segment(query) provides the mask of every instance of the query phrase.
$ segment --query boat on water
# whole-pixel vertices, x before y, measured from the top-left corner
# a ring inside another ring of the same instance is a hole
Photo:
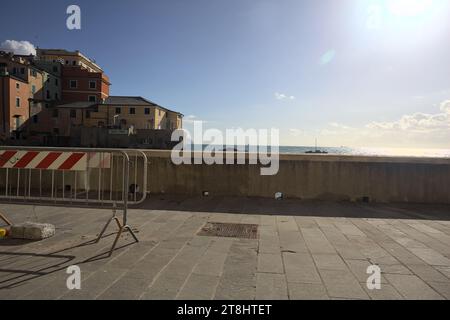
[[[315,141],[315,150],[306,151],[305,153],[308,154],[328,154],[328,152],[327,151],[318,149],[317,144],[317,138]]]

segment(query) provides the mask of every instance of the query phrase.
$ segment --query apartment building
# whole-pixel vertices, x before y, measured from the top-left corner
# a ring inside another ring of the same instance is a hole
[[[58,62],[63,65],[76,67],[77,66],[90,72],[102,73],[103,71],[100,66],[98,66],[94,60],[90,59],[77,50],[75,51],[70,51],[62,49],[44,49],[36,48],[37,59],[45,61]]]
[[[109,79],[103,72],[92,72],[80,67],[72,67],[64,65],[63,64],[61,73],[62,85],[62,104],[85,101],[93,103],[98,103],[108,98],[109,94],[109,88],[110,84]]]
[[[40,70],[44,71],[43,77],[44,83],[44,88],[43,92],[45,101],[55,101],[57,105],[62,99],[62,80],[61,76],[62,70],[62,66],[60,63],[48,62],[50,61],[33,60],[33,65]]]
[[[109,126],[119,126],[128,128],[131,127],[135,129],[157,129],[174,130],[182,127],[182,114],[163,107],[149,100],[141,97],[110,96],[104,103],[98,106],[98,112],[90,112],[91,119],[88,123],[92,126],[97,125],[94,121],[102,121]]]
[[[58,75],[52,75],[45,71],[40,69],[31,62],[31,57],[19,56],[4,52],[0,52],[0,74],[2,85],[0,89],[1,100],[0,111],[2,115],[1,127],[2,137],[4,139],[12,137],[17,139],[24,135],[24,131],[21,127],[35,114],[40,113],[45,106],[49,106],[55,97],[57,98],[60,91],[58,88],[50,85],[51,82],[59,81]]]
[[[117,134],[134,135],[133,141],[141,140],[150,141],[149,135],[158,141],[158,146],[165,145],[170,141],[170,132],[182,127],[183,114],[168,109],[142,97],[110,96],[110,80],[96,63],[79,52],[56,49],[37,49],[37,56],[23,56],[0,52],[0,99],[1,103],[0,130],[3,139],[18,139],[27,140],[39,145],[68,145],[82,136],[87,131],[106,136]]]
[[[94,103],[86,101],[72,103],[60,105],[44,110],[30,121],[30,131],[35,134],[69,136],[72,134],[72,128],[78,127],[93,128],[111,128],[134,131],[141,130],[174,130],[182,127],[182,114],[168,109],[141,97],[133,97],[111,96],[101,103]]]
[[[30,107],[28,99],[30,98],[29,85],[25,80],[8,74],[4,74],[4,70],[0,72],[0,131],[2,140],[9,138],[13,135],[18,137],[20,127],[24,124],[25,121],[29,119],[30,113]]]
[[[57,130],[51,130],[51,128],[46,128],[46,132],[57,131],[62,134],[70,134],[67,129],[74,126],[95,127],[103,127],[127,129],[140,130],[149,129],[174,130],[182,127],[182,114],[163,107],[142,97],[134,97],[110,96],[101,103],[79,102],[61,105],[54,108],[58,111],[53,113],[52,117],[57,117],[59,126]]]

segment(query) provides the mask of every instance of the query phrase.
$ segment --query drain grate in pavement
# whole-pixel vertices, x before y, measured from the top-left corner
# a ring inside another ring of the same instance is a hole
[[[224,237],[230,237],[246,239],[257,239],[258,235],[258,225],[250,224],[219,223],[209,222],[198,232],[199,236]]]

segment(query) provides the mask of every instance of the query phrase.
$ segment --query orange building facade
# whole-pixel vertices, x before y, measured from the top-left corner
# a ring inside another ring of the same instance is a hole
[[[62,77],[62,104],[68,103],[86,101],[94,103],[98,103],[108,98],[109,94],[109,85],[110,87],[109,78],[102,72],[89,72],[86,68],[65,66],[62,69],[61,79]]]
[[[9,75],[7,76],[0,76],[0,130],[2,138],[4,139],[10,136],[11,132],[18,131],[23,124],[30,118],[30,105],[29,100],[30,96],[29,91],[29,84],[23,80]]]

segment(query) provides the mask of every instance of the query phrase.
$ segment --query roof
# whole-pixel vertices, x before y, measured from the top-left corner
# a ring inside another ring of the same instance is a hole
[[[142,97],[113,96],[109,96],[103,103],[94,103],[86,101],[70,103],[68,104],[58,105],[58,108],[66,108],[85,109],[99,105],[107,105],[121,107],[129,106],[156,107],[166,111],[175,113],[183,116],[181,113],[167,109],[153,102]]]
[[[157,107],[163,110],[170,112],[176,113],[180,115],[182,115],[181,113],[168,109],[157,104],[149,100],[139,96],[110,96],[105,100],[104,104],[108,105],[123,106],[150,106]]]
[[[46,49],[36,48],[37,56],[44,55],[66,56],[77,56],[85,59],[94,66],[99,69],[103,71],[101,67],[97,64],[95,60],[89,58],[80,52],[79,50],[71,51],[64,49]]]
[[[56,106],[59,108],[66,108],[81,109],[85,109],[96,106],[97,104],[98,103],[94,103],[86,101],[87,102],[75,102],[66,104],[58,105]]]
[[[110,96],[105,100],[104,104],[113,105],[121,105],[146,106],[158,106],[158,105],[152,102],[141,97],[116,96]]]

